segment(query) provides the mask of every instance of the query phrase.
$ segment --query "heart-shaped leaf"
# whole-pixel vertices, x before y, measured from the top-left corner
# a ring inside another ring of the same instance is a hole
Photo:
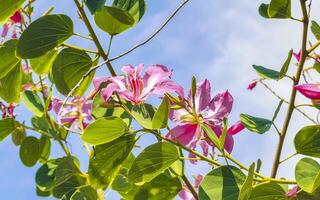
[[[315,125],[313,126],[308,126],[301,129],[296,135],[294,141],[295,146],[297,153],[309,156],[320,158],[320,127],[319,125]]]
[[[320,185],[320,166],[318,162],[310,158],[303,158],[297,163],[295,171],[295,177],[297,181],[298,186],[303,190],[309,193],[312,193],[318,189]]]

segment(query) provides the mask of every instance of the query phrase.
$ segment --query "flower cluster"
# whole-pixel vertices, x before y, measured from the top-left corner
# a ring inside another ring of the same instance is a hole
[[[7,117],[11,118],[15,118],[16,114],[14,111],[15,107],[16,106],[12,103],[11,103],[7,106],[2,102],[0,102],[0,109],[2,113],[2,118],[6,118]]]

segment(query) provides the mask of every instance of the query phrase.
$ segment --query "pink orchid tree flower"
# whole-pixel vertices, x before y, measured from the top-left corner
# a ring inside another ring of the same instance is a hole
[[[9,19],[3,26],[3,28],[1,36],[2,38],[6,38],[12,26],[12,37],[10,38],[17,38],[17,32],[15,24],[21,24],[23,22],[23,18],[20,10],[17,10]]]
[[[2,113],[2,118],[7,118],[7,117],[11,118],[15,118],[16,117],[16,113],[14,112],[15,106],[13,103],[11,103],[7,106],[3,103],[0,101],[0,109]]]
[[[121,71],[125,72],[123,76],[119,76],[107,78],[94,78],[94,85],[97,92],[100,88],[101,84],[106,82],[109,84],[101,90],[101,94],[105,101],[108,101],[114,92],[115,92],[121,97],[135,105],[142,103],[151,95],[162,95],[165,93],[177,92],[179,96],[183,97],[183,88],[171,79],[172,72],[165,66],[161,65],[154,65],[146,69],[143,77],[141,74],[144,68],[142,64],[136,67],[129,65],[124,66]]]
[[[58,123],[62,124],[63,125],[67,124],[70,125],[70,129],[73,130],[83,129],[87,127],[87,126],[93,119],[91,115],[92,107],[92,101],[87,99],[83,97],[79,98],[73,98],[71,102],[67,102],[65,106],[61,109],[63,102],[63,100],[61,100],[55,97],[52,97],[51,102],[51,107],[56,114],[59,114],[58,119]]]
[[[185,99],[185,106],[178,109],[172,109],[170,116],[170,119],[174,122],[178,123],[178,126],[174,127],[167,135],[168,138],[179,141],[182,144],[194,149],[196,148],[199,143],[203,151],[204,155],[208,155],[209,146],[214,146],[207,138],[207,137],[200,125],[203,123],[207,124],[215,133],[219,137],[222,133],[222,128],[223,120],[228,117],[231,111],[233,102],[233,98],[229,92],[227,91],[218,94],[213,98],[211,98],[211,88],[210,83],[207,79],[202,82],[197,84],[194,101],[195,105],[194,106],[190,91],[187,99]],[[233,148],[234,141],[233,140],[233,136],[244,128],[242,124],[238,122],[228,130],[225,143],[225,148],[227,152],[231,153]],[[194,155],[190,153],[189,157],[194,157]],[[195,160],[190,162],[195,163]]]
[[[189,189],[186,185],[183,185],[183,189],[180,191],[179,196],[182,200],[196,200]],[[194,188],[197,192],[199,189],[200,184],[203,179],[203,176],[201,175],[197,175],[195,178]]]
[[[291,198],[296,197],[299,190],[299,187],[297,186],[295,186],[291,189],[285,194],[286,196]]]
[[[253,90],[257,85],[257,81],[253,81],[248,85],[247,89],[249,90]]]
[[[319,84],[301,84],[296,86],[295,85],[295,89],[301,93],[303,95],[308,98],[312,100],[319,100],[320,98],[320,88]]]

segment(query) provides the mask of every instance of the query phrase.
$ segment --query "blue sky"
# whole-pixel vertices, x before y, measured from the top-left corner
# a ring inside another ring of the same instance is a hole
[[[117,71],[120,72],[121,66],[129,63],[135,65],[143,63],[147,66],[153,64],[163,64],[174,70],[173,79],[188,88],[192,75],[196,76],[199,81],[205,78],[210,79],[212,86],[212,94],[228,89],[232,94],[235,100],[233,110],[230,119],[230,123],[238,121],[240,112],[271,119],[278,100],[260,86],[253,91],[246,90],[248,83],[257,76],[250,66],[254,64],[258,64],[279,69],[285,59],[289,49],[299,50],[301,26],[296,22],[265,20],[258,15],[257,9],[262,1],[242,0],[235,0],[228,2],[221,0],[191,0],[166,28],[151,42],[127,56],[113,63]],[[2,157],[0,164],[0,191],[2,195],[1,199],[12,200],[39,199],[35,194],[35,187],[34,176],[39,165],[32,168],[25,168],[19,160],[19,149],[13,145],[9,137],[0,144],[0,153]],[[115,38],[111,53],[112,57],[124,51],[133,45],[145,39],[166,19],[179,3],[178,0],[161,0],[154,1],[146,0],[148,7],[146,15],[136,27]],[[245,131],[235,137],[235,145],[233,156],[248,165],[259,158],[263,160],[262,172],[269,175],[277,139],[276,132],[273,130],[262,136]],[[52,5],[56,6],[53,13],[65,13],[73,18],[76,32],[86,34],[86,30],[83,24],[77,17],[76,11],[72,1],[37,0],[36,7],[37,17],[46,11]],[[294,152],[292,139],[299,128],[310,123],[298,113],[294,113],[283,155],[289,155]],[[83,170],[86,170],[87,160],[85,151],[76,137],[71,136],[72,151],[81,158]],[[285,80],[280,82],[267,82],[287,98],[290,85],[289,81]],[[280,169],[280,176],[293,177],[294,159],[284,164]],[[197,167],[192,166],[188,167],[190,174],[206,174],[210,168],[204,163],[200,163]],[[72,38],[69,42],[84,47],[94,49],[94,44],[78,38]],[[23,109],[17,109],[20,120],[27,120],[31,119],[31,113]],[[108,36],[97,28],[96,29],[105,48],[107,46]],[[276,122],[281,127],[285,113],[283,108]],[[51,157],[61,156],[60,148],[55,146]],[[297,6],[293,4],[294,16],[301,16]],[[99,69],[98,75],[107,76],[108,72],[104,69]],[[118,195],[106,193],[108,199],[118,199]],[[147,144],[149,138],[140,141],[143,145]],[[314,2],[314,7],[320,7],[319,2]],[[298,102],[304,102],[305,98],[299,97]],[[291,65],[290,72],[294,72],[294,65]],[[312,16],[316,21],[320,16]],[[315,113],[310,112],[314,117]]]

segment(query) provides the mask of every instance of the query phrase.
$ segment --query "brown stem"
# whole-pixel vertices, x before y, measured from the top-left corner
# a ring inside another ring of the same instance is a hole
[[[309,20],[308,13],[306,5],[306,0],[300,0],[300,3],[303,15],[303,26],[302,45],[301,52],[302,52],[300,61],[297,69],[296,74],[293,80],[293,86],[291,91],[291,95],[287,112],[284,124],[281,132],[281,136],[279,137],[279,141],[275,155],[274,161],[271,174],[271,177],[274,178],[276,177],[280,163],[280,159],[285,139],[292,115],[295,107],[296,91],[294,88],[294,86],[298,85],[300,80],[304,65],[306,59],[308,55],[307,44],[308,28],[309,24]]]
[[[100,42],[99,41],[99,40],[91,25],[89,20],[84,10],[80,4],[78,0],[74,0],[75,3],[78,9],[85,24],[96,46],[101,57],[106,61],[108,61],[108,56],[104,51]],[[106,62],[108,69],[113,77],[117,75],[112,66],[110,62]]]

